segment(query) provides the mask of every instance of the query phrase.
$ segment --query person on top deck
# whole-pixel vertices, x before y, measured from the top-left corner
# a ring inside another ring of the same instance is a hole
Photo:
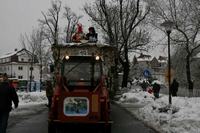
[[[97,40],[98,35],[95,31],[94,27],[89,27],[88,31],[89,29],[89,33],[86,34],[86,40],[89,40],[89,42],[97,42],[98,38]]]
[[[82,25],[81,24],[77,24],[77,29],[76,33],[72,36],[72,42],[76,42],[77,43],[81,42],[82,39],[84,39],[84,35]]]

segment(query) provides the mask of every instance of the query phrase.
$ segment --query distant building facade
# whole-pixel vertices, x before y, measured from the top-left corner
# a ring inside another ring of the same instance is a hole
[[[32,68],[32,80],[37,81],[39,81],[40,75],[40,70],[39,63],[35,55],[34,55],[29,51],[25,49],[22,49],[18,51],[16,48],[15,51],[11,53],[0,56],[0,72],[1,74],[6,73],[8,74],[9,78],[16,78],[20,80],[30,80],[31,70]]]
[[[144,73],[142,73],[146,70],[150,71],[152,77],[158,79],[162,81],[164,81],[165,77],[165,74],[167,66],[167,57],[159,56],[158,58],[154,57],[153,57],[150,55],[144,54],[142,53],[138,56],[134,56],[131,67],[131,76],[134,77],[139,78],[144,77]]]

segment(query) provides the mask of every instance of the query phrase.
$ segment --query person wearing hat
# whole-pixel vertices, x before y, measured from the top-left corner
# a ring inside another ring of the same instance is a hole
[[[160,86],[161,85],[157,82],[154,82],[153,85],[153,93],[155,98],[159,98]]]
[[[86,34],[86,40],[89,40],[89,42],[97,42],[98,39],[97,38],[98,35],[95,31],[94,27],[89,27],[88,31],[89,29],[89,33]]]
[[[13,102],[16,109],[18,107],[19,99],[18,101],[18,96],[14,88],[14,87],[11,86],[8,81],[8,77],[6,73],[4,74],[3,75],[3,81],[0,85],[0,133],[6,133],[7,124],[8,122],[9,114],[12,109],[12,102]]]
[[[50,109],[52,102],[53,93],[53,89],[52,82],[49,80],[47,80],[46,83],[46,94],[48,101],[48,105],[47,105]]]

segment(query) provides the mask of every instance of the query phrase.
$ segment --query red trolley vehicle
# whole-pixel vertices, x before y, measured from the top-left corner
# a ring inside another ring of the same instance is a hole
[[[75,125],[82,125],[87,126],[96,127],[104,133],[110,133],[111,131],[110,109],[109,89],[109,80],[108,73],[114,64],[114,48],[108,45],[105,45],[93,43],[83,43],[85,44],[78,43],[73,44],[69,44],[54,46],[52,48],[54,54],[58,55],[59,59],[58,63],[55,69],[55,81],[54,94],[52,99],[52,103],[51,107],[49,111],[49,121],[48,125],[49,133],[62,133],[67,132],[67,127]]]

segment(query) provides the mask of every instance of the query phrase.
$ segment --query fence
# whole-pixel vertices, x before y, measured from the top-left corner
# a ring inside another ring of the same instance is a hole
[[[187,88],[179,87],[179,89],[177,93],[178,96],[188,97],[192,95],[190,94],[188,89]],[[196,97],[200,97],[200,89],[193,89],[193,95],[191,96]],[[162,88],[160,92],[166,94],[170,93],[168,91],[168,87],[166,88]]]

